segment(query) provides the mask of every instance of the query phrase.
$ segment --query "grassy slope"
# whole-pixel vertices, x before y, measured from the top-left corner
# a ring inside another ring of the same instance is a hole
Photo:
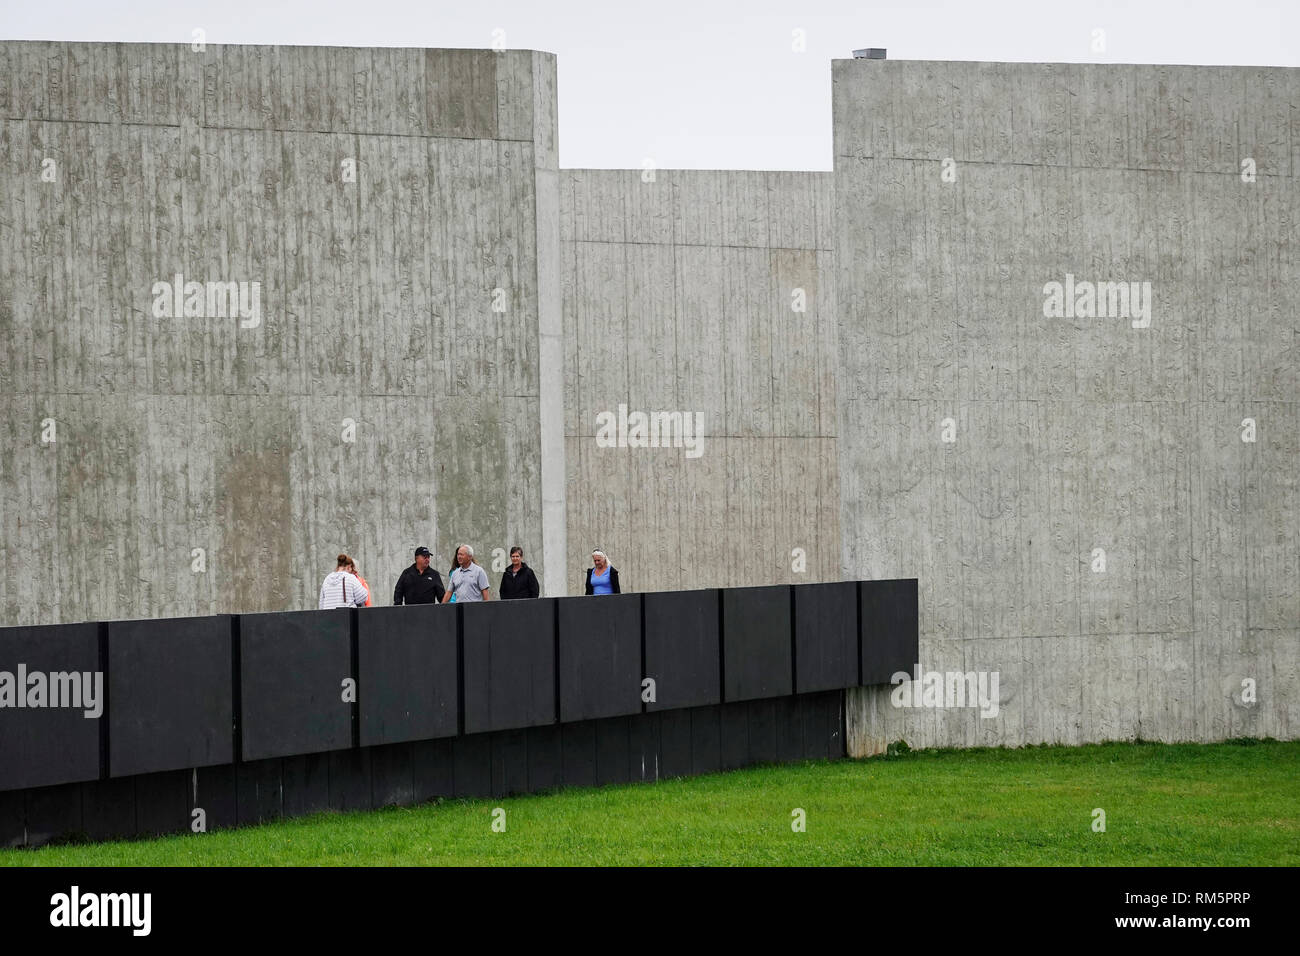
[[[1267,741],[1211,745],[1109,744],[1100,746],[919,752],[897,757],[755,768],[691,779],[491,800],[452,801],[366,813],[323,814],[252,828],[137,842],[0,851],[0,865],[475,865],[479,864],[1082,865],[1300,865],[1300,742]],[[798,806],[807,812],[807,832],[791,832],[791,811]],[[491,810],[499,806],[506,810],[506,832],[491,831]],[[1092,832],[1092,810],[1099,806],[1106,811],[1107,833]]]

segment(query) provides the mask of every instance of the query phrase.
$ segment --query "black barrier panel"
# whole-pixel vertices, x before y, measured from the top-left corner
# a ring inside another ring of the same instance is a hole
[[[30,789],[24,792],[25,806],[26,845],[32,848],[66,836],[84,833],[82,806],[82,784],[66,784],[57,786]]]
[[[109,773],[115,778],[154,772],[228,764],[234,761],[231,617],[221,616],[111,622],[107,625],[110,698]]]
[[[596,785],[596,733],[594,720],[561,725],[562,735],[562,772],[565,786],[574,787],[588,787]]]
[[[777,760],[784,763],[801,761],[805,756],[802,721],[802,710],[796,697],[786,697],[773,700],[776,726],[776,738]]]
[[[641,594],[604,595],[606,599],[596,600],[580,597],[558,599],[560,682],[560,721],[565,722],[635,714],[641,712]]]
[[[911,674],[919,652],[918,601],[918,579],[860,582],[862,684],[866,686],[891,683],[891,676],[899,671]]]
[[[100,774],[100,721],[107,718],[103,704],[108,687],[100,668],[98,624],[0,628],[0,790],[13,790],[97,779]]]
[[[805,748],[806,756],[810,759],[836,759],[844,756],[845,752],[842,731],[843,714],[841,707],[843,691],[803,695],[798,698],[802,705]]]
[[[25,794],[21,791],[0,791],[0,849],[25,846]]]
[[[370,748],[371,760],[372,788],[371,805],[377,808],[388,806],[404,806],[414,803],[414,783],[411,744],[394,744]]]
[[[189,795],[191,820],[189,828],[193,831],[198,822],[195,818],[195,809],[202,809],[202,822],[204,829],[196,832],[202,832],[238,826],[237,791],[237,768],[232,764],[223,766],[199,768],[193,773]]]
[[[748,713],[748,702],[721,704],[720,713],[721,734],[720,738],[721,764],[723,770],[735,769],[749,764]]]
[[[528,789],[530,793],[557,788],[564,785],[563,770],[562,732],[561,725],[544,725],[527,729]]]
[[[858,654],[859,628],[857,618],[857,585],[853,582],[802,585],[792,588],[795,625],[795,691],[800,694],[856,686],[858,682]]]
[[[792,660],[790,587],[782,586],[728,589],[723,591],[724,701],[731,702],[760,698],[786,696],[792,694]]]
[[[329,778],[329,754],[320,753],[283,758],[280,776],[284,816],[292,817],[330,809]]]
[[[691,709],[691,773],[696,774],[712,773],[721,769],[720,737],[720,706],[715,705]]]
[[[457,731],[457,660],[456,611],[449,606],[425,605],[417,606],[372,608],[358,615],[360,742],[363,747],[455,735]]]
[[[804,755],[806,759],[827,759],[830,755],[830,750],[827,731],[828,719],[822,693],[798,696],[803,731]]]
[[[371,809],[372,794],[371,751],[366,749],[332,751],[328,754],[329,794],[329,807],[333,810],[345,811]]]
[[[130,839],[136,836],[135,780],[130,777],[87,782],[80,785],[83,821],[83,832],[90,841],[104,841]]]
[[[414,803],[421,803],[439,798],[451,798],[454,794],[454,763],[453,740],[449,738],[412,742],[411,747],[414,793]]]
[[[554,600],[541,599],[467,604],[462,608],[465,734],[537,726],[555,721],[555,653]]]
[[[646,676],[655,680],[655,701],[647,703],[647,711],[662,711],[720,703],[720,676],[719,593],[716,589],[692,591],[644,594]]]
[[[751,701],[746,704],[748,715],[748,759],[750,763],[775,763],[780,761],[777,732],[777,703],[788,698],[778,698]]]
[[[492,796],[499,797],[528,792],[527,730],[513,730],[493,734],[491,742],[492,778]]]
[[[322,757],[287,758],[284,762],[277,758],[243,763],[236,766],[236,814],[239,825],[254,824],[277,819],[284,815],[292,816],[326,808],[325,774],[321,774],[319,801],[308,805],[298,802],[296,806],[291,804],[285,786],[288,781],[288,764],[292,761],[322,760]]]
[[[333,610],[241,615],[239,623],[240,645],[242,758],[251,760],[345,749],[352,744],[352,704],[344,700],[344,680],[352,678],[351,625],[355,610]]]
[[[830,715],[832,722],[831,730],[832,742],[830,755],[832,759],[840,759],[847,756],[847,736],[845,706],[846,695],[844,691],[830,693],[829,698]]]
[[[614,717],[595,721],[596,751],[596,783],[602,785],[630,782],[629,717]]]
[[[659,715],[660,762],[659,773],[660,778],[684,777],[692,775],[692,713],[689,709],[666,711]]]
[[[630,771],[632,781],[654,781],[659,779],[661,762],[660,749],[660,729],[662,713],[633,715],[629,722]]]
[[[459,799],[491,796],[491,734],[477,734],[453,738],[454,778],[454,793]]]
[[[132,777],[136,785],[136,834],[142,836],[157,836],[190,830],[192,820],[188,797],[189,786],[193,772],[181,771],[169,771]]]

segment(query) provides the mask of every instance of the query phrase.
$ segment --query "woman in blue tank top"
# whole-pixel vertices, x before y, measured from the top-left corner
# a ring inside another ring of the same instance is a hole
[[[595,595],[621,593],[617,569],[613,568],[602,550],[596,549],[592,553],[594,567],[586,569],[586,594]]]

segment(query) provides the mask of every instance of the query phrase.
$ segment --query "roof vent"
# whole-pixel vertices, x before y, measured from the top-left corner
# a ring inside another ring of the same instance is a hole
[[[882,59],[886,59],[886,48],[867,48],[853,51],[853,58]]]

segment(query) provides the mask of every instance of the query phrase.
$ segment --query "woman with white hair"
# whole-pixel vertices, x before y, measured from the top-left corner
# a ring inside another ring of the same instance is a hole
[[[600,549],[595,549],[592,553],[593,567],[586,569],[586,587],[585,594],[590,595],[598,595],[616,593],[621,593],[618,575],[618,571],[609,564],[606,554]]]

